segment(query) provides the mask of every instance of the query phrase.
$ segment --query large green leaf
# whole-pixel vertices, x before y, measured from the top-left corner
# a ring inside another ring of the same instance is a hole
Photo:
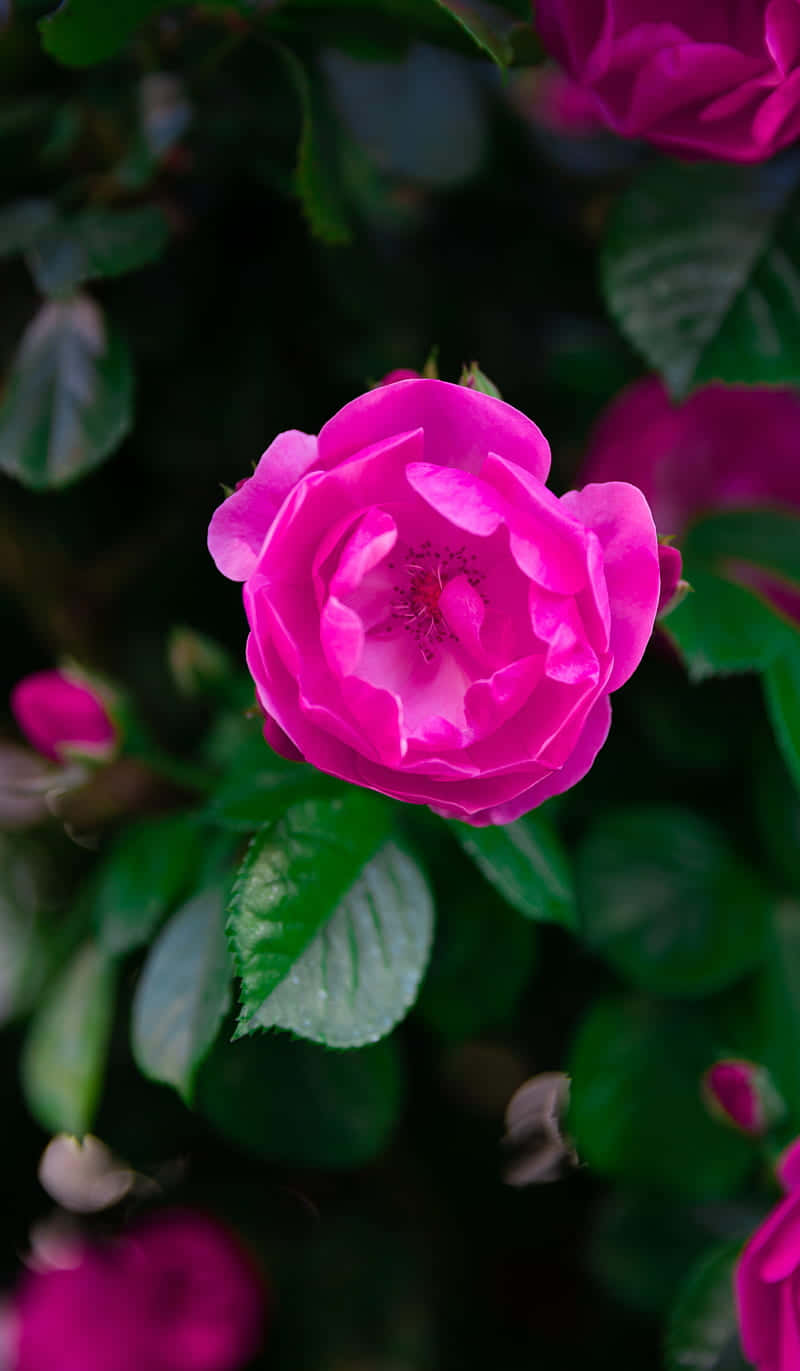
[[[449,824],[450,830],[487,879],[515,909],[527,917],[574,927],[576,919],[572,882],[565,855],[554,829],[544,815],[530,814],[510,824],[475,828],[456,822]]]
[[[765,941],[774,901],[756,873],[737,857],[724,835],[698,813],[678,808],[659,807],[617,811],[597,820],[579,849],[576,871],[582,927],[587,942],[634,984],[659,994],[693,995],[714,993],[755,967],[764,955]]]
[[[152,205],[125,210],[88,209],[68,220],[58,221],[47,230],[38,234],[27,250],[27,261],[38,289],[46,295],[66,296],[90,279],[117,276],[137,269],[158,258],[167,246],[168,226],[163,211]]]
[[[62,301],[45,303],[24,333],[11,370],[0,411],[0,468],[34,489],[55,489],[77,479],[105,458],[122,440],[132,424],[133,377],[127,347],[121,337],[108,325],[97,303],[80,293]]]
[[[340,182],[339,168],[340,152],[337,139],[338,122],[331,108],[322,78],[315,72],[309,73],[291,49],[280,43],[271,43],[270,47],[279,55],[295,89],[301,113],[301,128],[297,151],[294,185],[309,226],[314,235],[331,244],[347,244],[352,235]]]
[[[387,1142],[402,1103],[402,1072],[395,1039],[389,1038],[356,1052],[331,1052],[313,1044],[283,1035],[257,1035],[231,1045],[223,1032],[197,1075],[197,1106],[223,1135],[264,1159],[297,1165],[332,1167],[361,1165],[373,1158]]]
[[[184,894],[202,862],[207,838],[193,821],[185,815],[171,815],[158,819],[146,819],[128,825],[114,842],[99,871],[91,892],[92,915],[98,939],[109,955],[120,956],[146,943],[159,922]]]
[[[82,946],[52,987],[31,1024],[22,1054],[22,1083],[29,1107],[42,1126],[52,1132],[61,1131],[81,1135],[91,1126],[101,1088],[113,1012],[115,977],[112,964],[97,943],[89,941]]]
[[[800,202],[792,195],[800,175],[800,162],[792,152],[762,166],[688,165],[660,161],[646,168],[615,206],[603,252],[602,277],[608,306],[624,333],[663,376],[674,395],[682,395],[691,387],[717,378],[728,382],[771,383],[800,381]]]
[[[467,886],[454,891],[445,885],[437,912],[437,931],[431,961],[421,989],[417,1010],[426,1023],[448,1038],[466,1038],[506,1024],[514,1012],[534,966],[536,951],[536,931],[529,920],[523,920],[482,881],[471,880]]]
[[[277,1027],[334,1048],[352,1048],[376,1041],[391,1031],[415,1001],[429,956],[433,933],[433,901],[423,874],[410,855],[390,841],[369,862],[287,975],[254,1014],[247,1027]]]
[[[719,1044],[713,1022],[698,1010],[623,996],[597,1000],[578,1029],[569,1068],[572,1077],[570,1123],[580,1157],[598,1172],[636,1184],[646,1184],[703,1198],[729,1193],[740,1180],[752,1160],[749,1142],[731,1131],[720,1128],[705,1111],[699,1086],[702,1075],[718,1053]]]
[[[287,975],[355,882],[388,834],[391,810],[381,799],[370,792],[352,790],[339,799],[309,800],[292,806],[280,821],[263,829],[252,842],[236,880],[229,907],[228,929],[236,969],[241,979],[241,1012],[237,1033],[243,1033],[259,1026],[257,1017],[264,1003]]]
[[[224,929],[224,893],[221,887],[213,886],[196,895],[170,918],[151,950],[138,983],[132,1009],[132,1045],[134,1057],[144,1074],[174,1086],[187,1100],[191,1099],[196,1071],[217,1036],[220,1024],[230,1005],[232,969]]]
[[[669,1319],[665,1346],[667,1371],[746,1371],[747,1364],[740,1349],[733,1285],[734,1268],[742,1243],[734,1242],[719,1246],[706,1253],[690,1272],[679,1293]]]

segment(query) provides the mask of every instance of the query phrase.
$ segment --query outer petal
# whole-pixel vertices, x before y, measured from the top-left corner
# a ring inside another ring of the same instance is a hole
[[[652,515],[643,494],[635,487],[621,482],[610,482],[602,485],[590,485],[562,497],[567,509],[596,533],[603,548],[605,572],[612,618],[611,647],[614,658],[614,668],[607,687],[610,692],[625,683],[638,665],[651,635],[659,600],[660,580],[657,536]]]
[[[317,438],[294,429],[279,434],[263,454],[253,475],[248,479],[218,507],[211,519],[208,537],[209,550],[219,570],[230,579],[244,581],[252,573],[264,538],[282,501],[296,483],[317,461]]]
[[[553,796],[568,790],[586,775],[607,738],[611,722],[611,707],[607,696],[602,696],[596,703],[587,718],[580,736],[567,760],[561,768],[522,792],[513,799],[473,815],[469,821],[476,826],[485,826],[489,824],[502,824],[513,821]]]
[[[351,401],[324,426],[319,435],[320,464],[330,469],[363,449],[396,434],[422,428],[425,439],[424,461],[476,472],[490,450],[498,451],[544,481],[550,466],[550,447],[538,427],[517,409],[486,394],[443,381],[424,379],[402,381],[375,389]]]
[[[776,1168],[778,1177],[785,1190],[790,1191],[800,1189],[800,1139],[796,1139],[782,1154]]]

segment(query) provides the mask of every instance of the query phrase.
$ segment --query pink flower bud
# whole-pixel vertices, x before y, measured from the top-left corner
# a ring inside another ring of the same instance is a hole
[[[703,1093],[708,1108],[716,1117],[749,1136],[761,1137],[784,1112],[783,1104],[764,1068],[746,1060],[728,1059],[715,1063],[706,1073],[703,1079]]]
[[[13,688],[10,698],[11,710],[21,731],[36,750],[52,761],[63,762],[77,756],[100,761],[109,761],[117,750],[119,739],[118,728],[111,716],[109,699],[101,687],[74,671],[51,670],[35,673],[24,678]]]
[[[393,370],[388,373],[378,382],[378,386],[385,386],[393,384],[397,382],[413,379],[417,379],[422,374],[417,371],[403,368]]]

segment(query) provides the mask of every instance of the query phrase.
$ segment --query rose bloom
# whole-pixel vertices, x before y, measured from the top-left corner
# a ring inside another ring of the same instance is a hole
[[[784,1154],[778,1166],[778,1176],[787,1194],[748,1241],[739,1259],[735,1275],[735,1289],[742,1346],[746,1357],[760,1371],[796,1371],[800,1363],[800,1301],[797,1296],[800,1279],[800,1140],[796,1140]]]
[[[78,673],[67,670],[47,670],[32,674],[20,680],[12,690],[10,700],[11,710],[22,733],[37,751],[52,761],[64,762],[76,754],[100,761],[110,760],[118,746],[118,730],[110,715],[107,702],[98,688]]]
[[[251,1258],[227,1229],[201,1213],[180,1210],[163,1212],[143,1220],[110,1245],[77,1247],[71,1266],[27,1272],[12,1300],[12,1371],[235,1371],[251,1359],[260,1344],[265,1310],[265,1288]]]
[[[609,694],[625,682],[639,663],[653,626],[659,595],[659,562],[654,522],[642,493],[624,482],[592,485],[558,499],[544,487],[550,460],[548,444],[534,423],[510,406],[475,389],[418,378],[377,388],[347,405],[324,426],[318,438],[295,431],[280,434],[264,454],[253,476],[218,508],[211,522],[209,548],[222,574],[244,582],[244,604],[251,629],[246,656],[266,719],[265,738],[280,753],[356,783],[478,825],[512,820],[585,776],[607,735],[610,721]]]
[[[643,490],[653,512],[659,534],[679,536],[699,515],[726,508],[768,506],[800,510],[800,394],[792,388],[730,387],[714,383],[700,389],[680,406],[673,404],[659,378],[649,377],[631,384],[612,402],[596,424],[579,477],[583,481],[628,480]],[[735,576],[765,594],[786,613],[800,621],[800,595],[767,574],[741,564]]]
[[[536,27],[546,48],[591,95],[599,116],[608,127],[625,137],[645,138],[671,152],[741,162],[764,160],[800,136],[800,2],[794,0],[638,0],[536,0]]]

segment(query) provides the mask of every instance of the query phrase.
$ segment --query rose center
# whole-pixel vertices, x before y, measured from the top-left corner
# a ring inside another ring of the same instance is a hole
[[[382,626],[388,634],[400,629],[412,637],[426,662],[433,660],[436,647],[446,640],[457,642],[458,638],[448,623],[440,603],[443,592],[449,582],[463,575],[472,587],[478,589],[485,575],[477,566],[477,555],[468,553],[465,545],[455,549],[447,545],[439,548],[429,539],[414,547],[409,547],[402,559],[396,558],[388,563],[389,569],[402,574],[393,588],[389,620]],[[485,595],[479,590],[484,603],[488,603]]]

